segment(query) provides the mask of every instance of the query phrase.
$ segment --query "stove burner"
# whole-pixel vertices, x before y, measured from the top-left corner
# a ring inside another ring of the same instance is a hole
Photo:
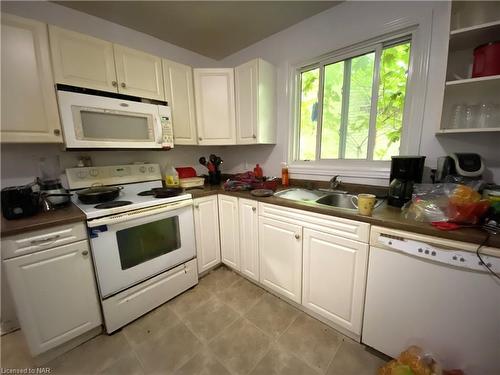
[[[99,209],[103,209],[119,207],[131,204],[133,203],[130,201],[121,201],[117,200],[119,201],[113,201],[99,204],[95,206],[94,207],[94,208]]]
[[[139,196],[152,196],[154,195],[154,191],[152,189],[150,190],[143,191],[137,194]]]

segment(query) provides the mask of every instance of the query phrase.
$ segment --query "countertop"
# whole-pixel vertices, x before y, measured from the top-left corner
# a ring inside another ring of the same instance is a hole
[[[75,205],[72,202],[69,206],[52,211],[40,213],[30,217],[13,220],[7,220],[2,215],[1,222],[1,237],[5,237],[31,231],[42,229],[53,226],[61,225],[86,220],[84,213]]]
[[[404,219],[399,208],[389,206],[384,203],[379,207],[375,209],[371,217],[360,215],[355,211],[330,207],[321,207],[311,203],[294,201],[273,196],[269,197],[255,197],[251,195],[249,191],[242,191],[234,192],[224,191],[221,186],[205,186],[204,189],[194,189],[189,191],[193,198],[197,198],[217,194],[224,194],[243,198],[256,200],[261,202],[309,211],[334,216],[365,222],[375,225],[427,235],[434,236],[459,241],[485,245],[497,248],[500,248],[500,235],[491,235],[488,241],[483,244],[486,239],[487,235],[486,231],[474,228],[466,228],[450,231],[443,231],[436,228],[427,223]]]

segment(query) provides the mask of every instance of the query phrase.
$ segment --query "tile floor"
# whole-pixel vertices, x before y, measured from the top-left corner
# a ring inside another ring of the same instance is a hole
[[[196,287],[170,301],[112,335],[101,335],[48,363],[47,366],[52,368],[52,374],[108,374],[125,375],[132,374],[223,375],[227,374],[276,375],[322,374],[331,375],[373,375],[385,361],[368,351],[362,346],[265,291],[224,267],[220,267],[202,278]],[[1,358],[3,368],[22,368],[34,366],[21,333],[17,332],[2,337]]]

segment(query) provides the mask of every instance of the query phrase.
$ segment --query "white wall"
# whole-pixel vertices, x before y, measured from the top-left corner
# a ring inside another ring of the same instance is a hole
[[[290,116],[290,96],[289,73],[293,66],[308,59],[378,36],[377,31],[386,26],[403,18],[414,18],[417,22],[428,21],[432,16],[432,30],[428,76],[428,81],[421,139],[415,139],[420,145],[420,155],[427,155],[426,164],[430,169],[435,167],[437,157],[452,152],[477,152],[484,157],[488,170],[485,177],[493,177],[500,183],[500,153],[493,146],[500,141],[500,135],[480,135],[446,136],[436,137],[435,132],[439,125],[440,121],[446,66],[446,59],[449,28],[449,5],[445,2],[360,2],[353,1],[343,3],[308,19],[230,56],[220,62],[228,67],[235,66],[256,57],[262,57],[275,65],[278,71],[278,144],[273,148],[266,146],[247,146],[243,148],[231,148],[223,153],[230,171],[240,171],[246,162],[250,164],[261,163],[265,174],[276,175],[280,173],[280,162],[287,159],[289,134],[292,124]],[[357,182],[366,182],[387,184],[387,180],[358,179]],[[305,175],[293,175],[298,178]],[[331,176],[322,176],[325,180]]]

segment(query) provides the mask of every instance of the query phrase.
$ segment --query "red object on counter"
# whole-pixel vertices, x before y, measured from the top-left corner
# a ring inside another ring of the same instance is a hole
[[[496,41],[482,45],[474,49],[474,55],[472,75],[473,78],[480,77],[496,75],[500,75],[500,41]]]
[[[255,168],[254,169],[254,173],[256,178],[262,178],[263,176],[263,171],[261,167],[260,168],[259,164],[256,164]]]
[[[179,176],[179,178],[187,178],[196,177],[196,171],[194,168],[190,167],[178,167],[176,168],[175,168]]]

